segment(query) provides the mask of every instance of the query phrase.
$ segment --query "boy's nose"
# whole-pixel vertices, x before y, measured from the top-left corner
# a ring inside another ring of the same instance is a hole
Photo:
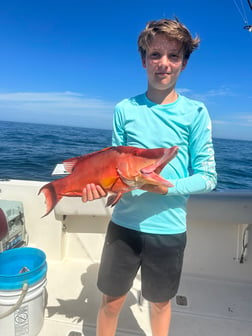
[[[169,59],[165,54],[161,59],[161,64],[164,66],[169,67],[171,63]]]

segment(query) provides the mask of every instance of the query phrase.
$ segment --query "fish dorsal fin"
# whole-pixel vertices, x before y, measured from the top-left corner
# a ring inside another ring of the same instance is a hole
[[[75,158],[74,158],[63,161],[64,168],[69,174],[72,173],[73,170],[79,160],[79,158],[77,157]]]
[[[102,149],[98,151],[86,154],[81,156],[70,158],[66,160],[65,160],[61,163],[63,164],[66,171],[70,174],[71,174],[78,162],[83,162],[81,161],[86,160],[93,156],[97,155],[98,154],[115,148],[113,147],[108,147],[103,149]]]

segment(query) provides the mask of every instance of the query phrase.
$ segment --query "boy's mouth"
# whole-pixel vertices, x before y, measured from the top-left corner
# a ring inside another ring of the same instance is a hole
[[[171,72],[157,72],[156,75],[160,76],[164,76],[171,75]]]

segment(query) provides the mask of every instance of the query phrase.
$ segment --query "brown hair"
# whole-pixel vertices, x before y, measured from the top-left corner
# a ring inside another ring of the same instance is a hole
[[[168,40],[174,40],[178,41],[182,43],[182,48],[184,56],[184,59],[188,60],[191,54],[198,46],[200,42],[200,38],[197,36],[194,38],[192,38],[191,34],[187,28],[181,23],[177,20],[165,19],[161,19],[156,21],[151,21],[147,24],[145,28],[140,34],[138,40],[138,49],[141,55],[142,59],[144,59],[146,55],[146,52],[150,46],[154,37],[158,34],[162,34],[167,37]]]

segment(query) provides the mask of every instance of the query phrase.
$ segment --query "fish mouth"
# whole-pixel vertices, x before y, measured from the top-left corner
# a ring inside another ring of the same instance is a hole
[[[145,174],[149,174],[154,172],[157,174],[159,174],[166,164],[170,162],[177,154],[179,149],[178,146],[174,146],[170,148],[168,148],[163,150],[164,152],[161,158],[155,162],[155,163],[141,169],[141,173]]]
[[[173,187],[174,185],[169,181],[165,179],[161,176],[159,174],[167,163],[169,162],[177,155],[178,151],[178,148],[179,147],[175,146],[168,149],[164,149],[164,152],[161,158],[151,165],[141,169],[141,173],[142,175],[146,180],[148,184],[159,184],[164,185],[168,187]]]
[[[118,167],[117,172],[123,182],[132,189],[136,189],[140,188],[144,185],[148,184],[159,185],[163,185],[169,187],[173,187],[173,184],[159,175],[159,174],[167,163],[171,161],[178,153],[178,146],[174,146],[170,148],[157,148],[146,150],[148,149],[142,149],[138,149],[138,155],[142,157],[152,161],[153,163],[140,169],[136,175],[125,176]]]

